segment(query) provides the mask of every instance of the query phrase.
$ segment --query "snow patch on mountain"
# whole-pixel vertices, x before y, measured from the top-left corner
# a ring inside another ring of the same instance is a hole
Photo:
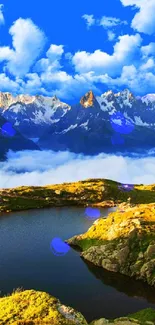
[[[82,127],[86,130],[88,130],[88,126],[89,120],[85,121],[87,122],[81,124],[79,127]]]
[[[135,122],[136,125],[139,126],[144,126],[149,127],[150,126],[150,122],[149,124],[145,122],[143,122],[140,116],[134,116]]]
[[[105,96],[104,98],[105,94],[104,94],[102,95],[100,96],[102,97],[97,96],[96,99],[98,103],[99,104],[102,111],[106,111],[108,112],[112,110],[113,108],[114,110],[114,102],[112,101],[108,101],[108,100]]]
[[[148,105],[150,103],[154,103],[155,101],[155,94],[149,94],[145,96],[144,96],[141,98],[142,102],[147,104]]]
[[[66,129],[65,129],[61,132],[58,134],[64,134],[71,130],[76,128],[78,125],[79,124],[74,124],[76,125],[72,125]]]
[[[127,106],[131,108],[132,107],[132,103],[131,102],[133,98],[133,96],[131,92],[127,89],[123,90],[125,91],[118,92],[118,93],[114,95],[116,97],[118,104],[120,104],[121,109],[123,106]]]

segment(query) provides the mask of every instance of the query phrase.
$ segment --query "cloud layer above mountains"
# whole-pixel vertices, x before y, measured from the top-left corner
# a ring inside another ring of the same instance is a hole
[[[51,151],[26,151],[14,153],[10,151],[8,154],[8,162],[0,162],[0,188],[6,188],[19,186],[34,185],[38,186],[43,185],[77,181],[92,178],[105,178],[110,179],[124,183],[136,184],[142,184],[140,183],[148,184],[155,183],[155,157],[150,157],[140,158],[136,157],[132,158],[113,155],[101,154],[94,157],[79,155],[67,152],[63,152],[55,153]]]
[[[125,15],[126,9],[131,10],[133,18],[128,21],[119,17],[113,17],[104,15],[96,18],[94,14],[84,13],[80,18],[80,25],[85,21],[89,34],[91,29],[96,28],[104,29],[107,34],[107,42],[111,43],[113,50],[109,52],[109,46],[105,46],[105,50],[97,48],[93,51],[88,52],[83,48],[71,53],[69,48],[70,44],[55,44],[45,36],[44,31],[29,18],[19,18],[14,21],[8,30],[9,36],[12,38],[11,45],[6,45],[4,39],[1,43],[0,50],[0,61],[1,65],[0,80],[0,87],[1,91],[9,91],[15,94],[23,93],[36,94],[41,94],[51,96],[56,95],[62,99],[66,100],[81,96],[85,92],[91,89],[97,94],[101,93],[101,89],[99,85],[117,90],[128,87],[133,92],[138,95],[155,92],[155,43],[152,36],[152,42],[148,39],[144,39],[144,35],[153,36],[155,32],[155,22],[154,18],[155,0],[120,0],[119,6],[121,4]],[[4,17],[1,4],[0,9],[0,24],[4,23]],[[67,64],[70,69],[65,69]],[[120,25],[122,29],[120,34]]]

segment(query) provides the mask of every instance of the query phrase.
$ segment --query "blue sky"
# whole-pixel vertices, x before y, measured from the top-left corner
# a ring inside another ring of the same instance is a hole
[[[154,18],[155,6],[155,0],[99,0],[93,1],[83,0],[65,1],[59,0],[55,1],[51,0],[38,1],[34,0],[16,0],[12,1],[4,0],[0,8],[0,91],[11,91],[14,95],[22,93],[35,95],[40,94],[50,96],[56,95],[62,100],[69,102],[77,102],[86,91],[92,89],[97,96],[111,88],[116,92],[128,87],[135,95],[142,95],[155,92],[155,22]]]

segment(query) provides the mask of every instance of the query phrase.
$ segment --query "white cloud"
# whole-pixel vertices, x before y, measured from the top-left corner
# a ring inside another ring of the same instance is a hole
[[[155,1],[153,0],[121,0],[122,4],[125,6],[134,6],[140,10],[135,14],[135,15],[132,21],[132,25],[131,23],[132,28],[138,31],[139,32],[145,33],[150,35],[155,33],[155,21],[154,17],[155,9]]]
[[[103,16],[99,21],[99,25],[103,26],[106,30],[107,29],[118,26],[119,25],[123,25],[121,24],[127,25],[127,21],[122,21],[118,18],[113,17]]]
[[[119,18],[107,16],[103,16],[99,19],[95,19],[94,16],[95,15],[88,15],[86,14],[82,16],[86,21],[87,26],[88,30],[92,25],[101,26],[106,30],[107,30],[107,34],[109,42],[114,40],[116,36],[116,32],[114,33],[111,29],[121,25],[126,25],[128,24],[127,21],[121,21]]]
[[[59,83],[67,82],[68,81],[72,79],[72,76],[67,74],[65,71],[58,71],[54,72],[50,72],[44,73],[41,75],[41,80],[46,83],[54,83],[54,84],[58,82]]]
[[[25,19],[19,18],[12,26],[9,31],[12,37],[12,47],[4,46],[0,46],[0,62],[4,62],[3,71],[0,75],[0,87],[2,91],[9,91],[15,94],[21,93],[40,94],[51,96],[56,94],[60,99],[67,100],[74,99],[76,100],[91,88],[96,94],[100,94],[97,83],[102,83],[109,87],[118,90],[122,87],[127,87],[136,94],[145,94],[148,92],[155,92],[155,43],[153,42],[142,46],[142,37],[138,33],[134,35],[124,35],[117,38],[117,34],[115,28],[117,24],[126,24],[117,18],[103,16],[102,23],[108,36],[109,41],[114,42],[112,55],[105,51],[98,49],[91,53],[85,51],[81,51],[74,53],[69,52],[65,53],[63,45],[51,44],[44,57],[39,58],[46,39],[44,33],[29,19]],[[68,73],[62,65],[64,60],[68,60],[71,65],[72,73]],[[137,3],[137,6],[142,5],[143,0],[138,1],[122,0],[126,6]],[[95,24],[102,22],[95,20]],[[116,37],[118,41],[115,43]]]
[[[7,46],[2,46],[4,47],[0,47],[0,62],[7,61],[11,60],[13,58],[14,52],[14,51]]]
[[[21,90],[20,89],[18,82],[10,79],[5,73],[1,73],[0,76],[0,90],[6,92],[11,92],[15,93]]]
[[[90,73],[81,74],[77,74],[73,76],[72,76],[68,74],[64,71],[56,71],[53,73],[46,73],[41,75],[41,79],[44,85],[45,84],[48,88],[49,89],[50,88],[51,93],[47,94],[49,95],[53,94],[60,98],[62,98],[66,100],[74,99],[78,100],[77,97],[79,98],[84,95],[83,94],[91,89],[96,93],[98,93],[98,89],[96,87],[94,83],[95,77],[93,73],[89,72]]]
[[[46,58],[43,58],[41,59],[35,64],[34,71],[39,72],[49,73],[61,69],[60,61],[63,53],[64,53],[63,45],[59,45],[51,44],[51,45],[47,52],[46,53]]]
[[[9,31],[9,32],[12,37],[12,49],[8,47],[0,47],[0,61],[7,61],[4,71],[8,70],[12,74],[16,76],[24,76],[29,70],[34,63],[41,52],[43,48],[45,41],[45,37],[43,32],[29,19],[24,19],[20,18],[14,22]]]
[[[62,55],[64,52],[63,45],[59,45],[51,44],[50,48],[49,49],[46,54],[48,58],[52,61],[60,59]]]
[[[85,18],[86,23],[88,28],[95,24],[95,20],[93,15],[84,14],[82,17],[84,20]]]
[[[142,46],[141,49],[143,56],[146,57],[151,55],[155,55],[155,43],[152,42],[148,45]]]
[[[141,66],[137,68],[133,65],[125,66],[123,67],[122,72],[120,76],[116,78],[112,78],[108,77],[102,79],[102,76],[100,76],[102,82],[107,83],[110,87],[118,90],[121,87],[129,88],[134,94],[143,95],[149,92],[150,93],[154,93],[155,91],[155,74],[152,72],[148,70],[150,70],[150,66],[146,64]]]
[[[107,32],[108,38],[109,41],[114,41],[116,36],[114,32],[110,30]]]
[[[75,71],[82,73],[93,71],[97,74],[106,74],[106,73],[110,76],[114,76],[121,72],[124,65],[126,65],[130,62],[137,59],[138,61],[138,55],[140,51],[140,47],[142,40],[139,34],[134,35],[124,35],[119,37],[119,41],[114,45],[114,51],[112,55],[109,54],[100,50],[96,50],[94,53],[89,53],[85,51],[77,52],[73,57],[72,61],[75,66]]]
[[[4,5],[2,4],[0,4],[0,25],[2,25],[6,22],[5,21],[3,13],[3,9]]]
[[[140,70],[149,70],[152,69],[150,70],[154,69],[155,65],[155,62],[153,58],[149,58],[146,63],[145,63],[140,66]]]
[[[12,187],[26,185],[39,185],[53,184],[65,182],[70,182],[82,180],[89,178],[105,178],[110,179],[124,183],[142,183],[147,184],[155,183],[155,158],[148,156],[143,158],[139,158],[136,156],[132,158],[112,155],[102,154],[93,157],[74,154],[67,152],[61,152],[57,153],[50,151],[44,151],[40,152],[36,151],[25,151],[16,153],[10,152],[8,155],[8,161],[4,162],[0,162],[0,187]]]

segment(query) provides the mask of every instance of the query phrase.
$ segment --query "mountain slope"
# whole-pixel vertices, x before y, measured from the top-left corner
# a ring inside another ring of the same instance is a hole
[[[35,138],[40,137],[45,130],[52,124],[59,121],[61,117],[65,114],[68,109],[70,109],[70,106],[66,104],[61,102],[56,96],[52,97],[35,96],[21,95],[14,97],[8,93],[0,93],[0,108],[1,114],[15,126],[18,130],[20,132],[25,136],[29,138]]]
[[[14,151],[25,150],[27,149],[32,150],[40,150],[38,146],[30,140],[25,138],[14,128],[12,128],[11,124],[6,121],[6,119],[1,116],[0,117],[0,160],[4,160],[6,156],[7,151],[10,149]]]

